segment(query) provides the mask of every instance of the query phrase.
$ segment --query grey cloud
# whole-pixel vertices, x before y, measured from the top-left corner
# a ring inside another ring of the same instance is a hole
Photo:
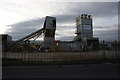
[[[93,35],[98,36],[108,36],[117,35],[118,37],[118,31],[116,30],[110,30],[106,31],[94,31],[95,34]]]
[[[38,29],[34,29],[25,28],[21,29],[14,29],[10,32],[7,33],[12,36],[12,38],[16,40],[17,39],[19,39],[27,35],[32,33],[33,32],[37,30]]]
[[[73,26],[57,26],[57,30],[61,31],[62,29],[64,31],[74,29],[77,27]]]
[[[35,19],[21,22],[16,23],[11,25],[12,29],[8,30],[9,31],[11,32],[5,32],[8,34],[12,36],[12,38],[16,40],[17,39],[19,39],[29,34],[30,34],[35,31],[41,28],[44,21],[44,18],[38,18],[40,19]],[[10,25],[9,24],[9,26],[10,26]]]
[[[101,2],[97,3],[99,2],[89,3],[78,2],[76,3],[69,3],[68,7],[68,11],[65,11],[67,12],[61,15],[52,15],[55,16],[57,20],[57,24],[66,24],[64,23],[68,24],[71,23],[75,24],[75,18],[79,16],[80,14],[85,13],[91,14],[92,16],[96,18],[102,17],[105,18],[103,17],[115,18],[113,17],[117,15],[118,8],[117,10],[117,2]],[[12,27],[11,32],[5,32],[7,33],[11,35],[12,35],[13,39],[18,39],[22,37],[26,36],[26,34],[29,34],[39,29],[43,26],[43,23],[45,18],[39,18],[37,19],[36,19],[20,22],[17,23],[12,25]],[[67,36],[68,32],[68,31],[65,30],[73,30],[74,29],[75,29],[76,24],[75,26],[57,26],[57,31],[59,31],[55,34],[61,36],[61,37],[57,39],[66,40],[71,40],[75,37],[73,36]],[[105,32],[103,31],[95,31],[95,36],[97,36],[101,38],[99,39],[103,39],[103,37],[107,39],[109,39],[113,37],[115,38],[116,37],[112,36],[110,38],[110,35],[115,35],[115,36],[118,34],[114,33],[117,31],[113,31],[109,30]],[[102,29],[100,28],[104,29],[106,27],[98,26],[93,28],[98,29]],[[70,33],[70,31],[69,32],[69,34],[72,35],[74,35],[74,34],[72,31],[71,34]],[[108,36],[109,36],[109,37],[105,37]],[[106,24],[108,24],[107,22]]]
[[[57,36],[62,34],[56,33],[54,34]]]
[[[118,40],[118,30],[113,30],[101,31],[103,30],[99,31],[95,30],[97,31],[94,31],[94,37],[99,37],[100,40]]]
[[[12,25],[13,27],[12,28],[22,29],[23,28],[33,28],[37,26],[38,29],[38,25],[40,27],[42,27],[43,21],[44,23],[44,18],[38,18],[40,19],[35,19],[21,22],[16,23]]]
[[[118,40],[118,28],[117,30],[118,26],[117,24],[113,24],[115,25],[107,26],[94,26],[94,28],[96,28],[94,32],[93,32],[95,37],[99,37],[100,40]],[[97,30],[98,28],[99,30]],[[100,30],[100,29],[101,29],[102,30]],[[105,30],[104,31],[104,29],[105,29]]]
[[[106,41],[113,41],[118,40],[118,35],[110,35],[108,36],[99,36],[99,40],[101,41],[105,40]]]
[[[78,3],[74,3],[74,5],[78,5],[72,9],[71,8],[71,12],[74,12],[74,14],[79,15],[83,13],[87,13],[90,14],[95,17],[111,17],[109,16],[113,17],[113,16],[118,14],[118,3],[116,2],[91,2],[93,3],[89,2],[85,3],[87,2],[83,3],[85,2],[82,3],[82,2]]]
[[[55,15],[58,23],[63,23],[61,24],[66,23],[75,23],[75,19],[76,15],[72,14],[73,15],[67,14],[69,15]]]
[[[97,29],[102,30],[118,30],[118,25],[116,24],[112,24],[114,25],[111,25],[107,26],[109,25],[101,26],[93,26],[93,29],[97,31]]]
[[[75,36],[64,36],[57,38],[57,40],[66,41],[72,41]]]
[[[58,20],[59,23],[74,23],[75,22],[75,18],[79,16],[81,14],[86,13],[91,15],[95,18],[104,17],[102,18],[108,17],[115,18],[113,17],[118,15],[118,3],[116,2],[94,2],[90,3],[89,1],[89,3],[85,2],[86,3],[82,2],[77,2],[79,3],[70,3],[69,7],[68,8],[68,12],[63,15],[54,15],[52,16],[56,16]]]
[[[57,26],[58,28],[57,29],[57,33],[61,36],[68,36],[75,35],[75,26]]]

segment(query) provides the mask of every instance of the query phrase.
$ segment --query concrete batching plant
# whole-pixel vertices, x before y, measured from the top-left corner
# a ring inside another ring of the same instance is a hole
[[[43,28],[40,29],[22,38],[18,40],[13,42],[11,39],[11,44],[7,45],[8,49],[6,49],[6,50],[14,52],[12,51],[22,51],[22,52],[26,50],[27,51],[45,51],[47,49],[49,51],[57,51],[55,52],[60,51],[80,51],[84,50],[91,49],[93,50],[98,49],[99,44],[99,40],[98,38],[94,38],[93,35],[93,27],[91,15],[84,14],[80,14],[82,15],[76,18],[76,30],[75,34],[77,34],[75,38],[74,37],[73,41],[56,41],[55,38],[56,22],[56,18],[54,17],[47,16],[44,22]],[[43,32],[44,37],[43,42],[39,45],[31,44],[30,39],[34,38],[35,41]]]
[[[91,15],[84,14],[80,14],[82,15],[76,18],[76,28],[77,28],[76,32],[77,36],[74,38],[74,41],[79,41],[84,39],[82,38],[93,38],[93,29],[92,22]]]

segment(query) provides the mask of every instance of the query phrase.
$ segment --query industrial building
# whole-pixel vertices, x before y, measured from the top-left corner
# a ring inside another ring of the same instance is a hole
[[[0,47],[2,51],[3,52],[9,51],[8,50],[8,45],[12,44],[12,37],[7,34],[0,34]]]
[[[36,31],[24,37],[23,38],[13,42],[12,39],[12,37],[6,34],[2,35],[0,35],[2,38],[2,49],[3,47],[2,51],[5,52],[5,51],[12,52],[26,52],[24,51],[30,52],[28,51],[33,52],[31,51],[35,52],[35,51],[39,52],[43,51],[52,52],[67,52],[65,51],[69,52],[73,51],[73,52],[77,51],[78,53],[78,51],[91,50],[98,50],[99,48],[99,40],[98,38],[94,38],[93,35],[93,27],[91,15],[84,14],[80,14],[82,15],[76,18],[76,30],[75,35],[76,33],[75,39],[74,37],[73,41],[56,41],[55,38],[56,22],[56,18],[54,17],[47,16],[44,22],[43,28]],[[40,44],[35,44],[31,43],[30,39],[34,38],[34,42],[42,33],[44,34],[44,38],[42,43]]]
[[[81,41],[86,43],[87,44],[87,48],[89,48],[90,50],[90,48],[95,50],[96,49],[100,48],[99,47],[99,39],[98,38],[94,38],[93,35],[93,24],[92,20],[91,15],[84,14],[80,14],[82,15],[76,18],[76,27],[77,29],[75,33],[76,34],[78,35],[72,40],[75,41]]]
[[[80,14],[82,15],[76,18],[76,29],[75,33],[76,35],[74,39],[72,40],[74,41],[63,41],[60,43],[58,44],[62,46],[61,49],[64,51],[75,51],[79,52],[77,51],[92,50],[98,50],[99,48],[99,38],[97,38],[93,37],[93,27],[91,15],[84,14]]]

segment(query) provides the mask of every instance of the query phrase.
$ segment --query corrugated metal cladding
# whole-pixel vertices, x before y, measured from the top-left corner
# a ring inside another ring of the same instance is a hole
[[[47,16],[46,18],[45,25],[46,26],[45,29],[46,29],[44,35],[44,42],[53,42],[55,38],[53,37],[55,37],[56,23],[56,18],[55,17],[51,17]]]
[[[55,35],[55,30],[53,29],[46,29],[45,34],[44,33],[45,37],[54,37]]]
[[[43,47],[47,47],[50,48],[52,44],[54,44],[55,37],[56,23],[56,18],[54,17],[47,16],[45,20],[44,26],[45,30],[44,35],[44,42]]]
[[[47,22],[45,22],[46,24],[45,23],[46,29],[56,29],[56,18],[55,17],[51,17],[47,16],[45,21]]]
[[[80,41],[63,41],[59,43],[58,44],[58,45],[61,50],[61,51],[65,52],[63,51],[69,51],[67,52],[71,51],[70,52],[74,51],[72,52],[76,51],[80,51],[83,50],[83,46],[85,46],[85,43]]]
[[[55,39],[55,37],[45,37],[44,40],[45,43],[53,43]]]

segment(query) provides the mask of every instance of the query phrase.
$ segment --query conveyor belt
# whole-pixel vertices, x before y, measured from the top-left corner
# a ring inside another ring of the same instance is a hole
[[[27,36],[23,37],[23,38],[16,41],[16,43],[21,43],[33,38],[36,36],[41,35],[44,31],[46,29],[43,28]]]

